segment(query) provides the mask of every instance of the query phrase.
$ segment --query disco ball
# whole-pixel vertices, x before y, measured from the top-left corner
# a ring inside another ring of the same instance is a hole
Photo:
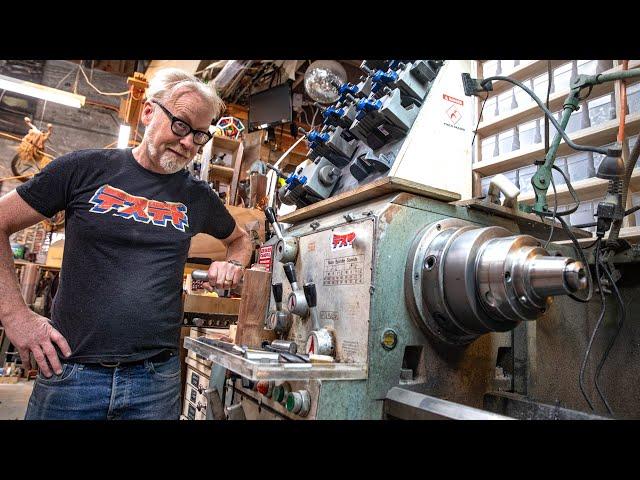
[[[304,78],[304,84],[306,92],[314,101],[325,104],[332,103],[338,100],[339,96],[337,88],[333,83],[342,84],[347,81],[347,75],[345,69],[337,62],[333,60],[319,60],[314,62],[307,68]]]

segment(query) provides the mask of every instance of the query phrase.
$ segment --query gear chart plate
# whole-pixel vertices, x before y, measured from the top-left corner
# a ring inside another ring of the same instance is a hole
[[[364,281],[363,273],[364,263],[364,255],[351,255],[342,257],[326,259],[324,260],[323,279],[323,285],[327,286],[340,285],[349,285],[362,284]]]

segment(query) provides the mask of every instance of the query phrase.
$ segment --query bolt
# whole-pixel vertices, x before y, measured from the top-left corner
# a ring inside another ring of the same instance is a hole
[[[540,178],[539,181],[541,184],[545,184],[546,182],[545,178]]]

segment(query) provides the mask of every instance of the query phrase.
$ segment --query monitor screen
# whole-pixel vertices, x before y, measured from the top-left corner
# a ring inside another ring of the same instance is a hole
[[[249,131],[253,131],[257,129],[280,124],[292,122],[292,99],[290,83],[286,83],[254,94],[249,97]]]

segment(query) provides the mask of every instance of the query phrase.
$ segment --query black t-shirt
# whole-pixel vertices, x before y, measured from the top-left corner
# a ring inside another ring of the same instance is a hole
[[[174,174],[158,174],[143,168],[133,157],[131,149],[83,150],[58,157],[32,179],[16,188],[18,193],[33,209],[48,217],[64,209],[66,217],[64,253],[59,287],[53,303],[51,321],[67,340],[72,350],[69,362],[109,362],[142,360],[165,350],[176,351],[179,343],[182,310],[181,299],[183,271],[192,235],[203,232],[220,239],[228,237],[235,229],[235,221],[215,194],[205,182],[194,179],[184,170]]]

